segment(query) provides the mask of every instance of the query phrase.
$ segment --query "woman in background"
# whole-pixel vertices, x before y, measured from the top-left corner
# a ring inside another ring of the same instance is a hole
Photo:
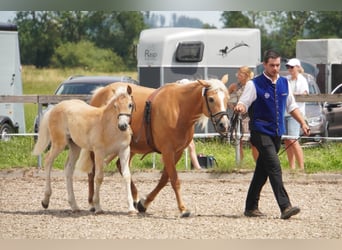
[[[309,90],[308,83],[306,79],[302,74],[304,71],[299,60],[294,57],[287,62],[286,67],[290,74],[288,78],[289,85],[294,95],[299,94],[308,94]],[[287,154],[288,158],[289,165],[291,169],[296,169],[296,161],[300,169],[304,171],[304,155],[301,146],[296,138],[292,138],[290,139],[285,139],[284,141]],[[285,117],[287,126],[287,135],[294,137],[299,137],[300,133],[300,125],[293,117],[288,114],[287,113]],[[303,117],[305,117],[305,102],[297,102],[300,111]]]
[[[241,66],[236,74],[238,81],[237,83],[233,83],[228,87],[228,91],[231,97],[231,98],[235,96],[236,96],[236,103],[238,102],[241,95],[245,87],[246,83],[254,77],[254,74],[248,66]],[[249,125],[248,127],[249,120],[248,113],[244,113],[246,114],[242,114],[242,134],[249,133]],[[256,148],[252,145],[251,146],[252,150],[252,154],[255,161],[258,157],[258,152]],[[240,144],[240,157],[242,161],[244,156],[243,151],[243,146],[242,139],[241,137]]]

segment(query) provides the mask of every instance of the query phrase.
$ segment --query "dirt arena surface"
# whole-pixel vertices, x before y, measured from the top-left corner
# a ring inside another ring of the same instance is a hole
[[[118,173],[105,176],[101,191],[101,204],[105,214],[95,215],[88,211],[87,196],[87,180],[84,174],[76,173],[74,180],[75,195],[79,206],[82,210],[78,213],[72,213],[67,202],[66,186],[63,171],[54,170],[52,176],[52,195],[49,208],[45,210],[41,206],[45,183],[44,172],[33,169],[27,170],[0,170],[0,239],[341,239],[342,231],[342,174],[312,174],[284,172],[283,179],[293,205],[298,205],[301,209],[301,213],[288,220],[281,220],[279,210],[268,181],[261,193],[260,208],[267,216],[263,218],[248,218],[243,215],[244,203],[252,172],[244,172],[228,174],[216,174],[204,171],[188,172],[178,172],[182,183],[182,193],[185,204],[192,212],[191,218],[179,218],[175,196],[170,184],[162,190],[148,209],[146,214],[130,216],[127,213],[127,205],[124,182]],[[133,172],[133,178],[139,190],[141,196],[145,195],[155,187],[161,174],[157,171]]]

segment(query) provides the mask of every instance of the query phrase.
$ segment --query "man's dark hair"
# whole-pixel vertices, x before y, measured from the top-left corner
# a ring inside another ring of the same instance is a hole
[[[275,59],[281,57],[279,53],[274,50],[266,50],[264,53],[263,62],[267,63],[270,58]]]

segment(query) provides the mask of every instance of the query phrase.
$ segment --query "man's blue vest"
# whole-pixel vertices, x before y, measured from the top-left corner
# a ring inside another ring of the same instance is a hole
[[[250,118],[250,122],[249,126],[251,131],[255,131],[272,136],[282,136],[285,132],[285,123],[284,116],[286,108],[286,103],[289,92],[288,87],[288,83],[287,79],[283,77],[279,77],[275,85],[263,74],[262,74],[253,79],[256,90],[257,97],[248,110]]]

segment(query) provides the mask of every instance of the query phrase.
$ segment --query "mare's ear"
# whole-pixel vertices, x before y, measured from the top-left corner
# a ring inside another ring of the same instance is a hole
[[[197,80],[203,87],[208,88],[210,87],[210,84],[203,80]]]
[[[230,75],[226,74],[222,76],[221,81],[224,85],[225,84],[228,83],[229,77],[229,76]]]
[[[130,96],[132,92],[132,89],[130,85],[128,85],[127,88],[127,92]]]
[[[110,89],[112,90],[112,93],[114,96],[115,92],[115,88]]]

